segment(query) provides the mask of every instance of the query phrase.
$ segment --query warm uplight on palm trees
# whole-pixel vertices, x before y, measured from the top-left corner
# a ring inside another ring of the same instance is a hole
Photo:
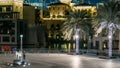
[[[20,42],[21,46],[21,55],[22,53],[21,58],[21,63],[23,60],[23,35],[21,33],[20,38],[20,40],[21,44]]]

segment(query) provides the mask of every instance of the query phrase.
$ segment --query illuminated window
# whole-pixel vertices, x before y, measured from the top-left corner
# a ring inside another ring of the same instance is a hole
[[[2,7],[2,12],[6,12],[6,7]]]
[[[56,39],[59,39],[60,37],[60,35],[58,33],[56,36]]]

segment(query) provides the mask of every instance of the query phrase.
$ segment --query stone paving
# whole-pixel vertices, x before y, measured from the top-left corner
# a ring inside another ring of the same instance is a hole
[[[0,54],[0,68],[120,68],[120,59],[101,59],[95,56],[81,55],[76,55],[60,54],[48,54],[42,53],[44,54],[27,54],[26,61],[31,63],[31,65],[30,66],[22,67],[23,66],[10,67],[3,65],[7,62],[11,62],[14,58],[14,55],[8,54],[6,56],[2,54]]]

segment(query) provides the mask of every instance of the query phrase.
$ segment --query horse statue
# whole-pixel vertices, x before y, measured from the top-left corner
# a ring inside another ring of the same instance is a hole
[[[16,57],[16,59],[20,60],[22,57],[22,51],[16,51],[15,55]]]

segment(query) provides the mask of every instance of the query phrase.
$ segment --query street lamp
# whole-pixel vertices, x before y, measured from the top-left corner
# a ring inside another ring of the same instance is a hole
[[[20,39],[21,43],[20,42],[21,46],[21,52],[22,50],[23,41],[22,43],[23,40],[23,35],[20,35]]]
[[[21,51],[21,63],[23,60],[23,51],[22,53],[23,49],[23,35],[21,33],[20,37],[20,41],[21,49],[20,47]]]
[[[18,59],[15,61],[12,62],[14,63],[7,63],[8,66],[15,66],[13,65],[17,66],[16,65],[20,66],[23,65],[21,66],[26,67],[27,64],[28,66],[31,65],[31,64],[24,61],[23,60],[23,35],[21,33],[20,38],[20,52],[15,52],[17,53],[17,57],[20,57],[20,59]]]
[[[108,39],[112,39],[112,36],[108,36]]]

